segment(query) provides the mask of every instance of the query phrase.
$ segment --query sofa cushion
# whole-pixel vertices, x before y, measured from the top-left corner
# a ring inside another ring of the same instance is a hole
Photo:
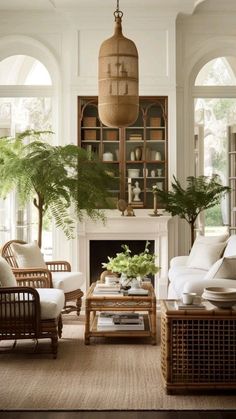
[[[81,272],[50,272],[52,273],[52,277],[53,287],[56,288],[63,290],[65,293],[69,292],[74,291],[81,288],[81,284],[82,285],[84,280],[83,275]]]
[[[236,257],[224,257],[216,261],[205,276],[204,279],[209,280],[209,279],[218,278],[232,279],[236,280]]]
[[[181,298],[184,287],[187,282],[194,279],[197,283],[199,280],[199,282],[203,280],[203,279],[206,274],[206,270],[196,269],[185,268],[183,266],[181,271],[180,267],[175,267],[180,269],[176,270],[172,270],[172,268],[169,272],[170,277],[171,275],[171,281],[169,287],[168,294],[168,298],[173,298],[173,296],[175,296],[174,298]],[[169,290],[172,290],[171,295],[170,294]]]
[[[17,286],[17,282],[15,277],[10,266],[4,258],[0,256],[0,286],[5,287],[13,287]]]
[[[11,244],[11,247],[17,262],[19,268],[47,268],[47,267],[44,261],[43,256],[39,247],[36,241],[34,241],[34,242],[26,244],[14,243]]]
[[[63,309],[65,302],[65,298],[64,294],[62,290],[49,288],[46,289],[42,288],[37,289],[40,299],[41,315],[41,319],[52,319],[57,318],[60,314],[62,309]]]
[[[187,267],[191,268],[202,269],[208,270],[221,256],[226,244],[225,242],[217,243],[205,243],[196,241],[194,243],[189,256],[187,263]]]
[[[168,278],[169,276],[169,281],[171,282],[177,278],[182,277],[180,276],[186,275],[190,278],[196,275],[198,276],[199,275],[202,277],[206,276],[207,270],[202,269],[190,268],[186,267],[186,265],[182,265],[180,266],[174,266],[169,269]]]
[[[185,266],[187,262],[188,258],[188,256],[175,256],[177,257],[173,257],[170,262],[170,268],[177,266]]]

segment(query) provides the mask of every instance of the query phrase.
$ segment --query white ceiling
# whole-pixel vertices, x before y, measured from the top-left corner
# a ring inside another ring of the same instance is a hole
[[[0,0],[0,10],[10,10],[15,11],[22,10],[20,11],[29,10],[39,11],[60,10],[68,10],[79,9],[80,7],[93,8],[102,8],[113,5],[112,6],[116,7],[116,0]],[[200,3],[207,0],[120,0],[120,9],[127,7],[133,7],[137,8],[142,7],[157,7],[176,10],[181,11],[193,11],[195,6]]]

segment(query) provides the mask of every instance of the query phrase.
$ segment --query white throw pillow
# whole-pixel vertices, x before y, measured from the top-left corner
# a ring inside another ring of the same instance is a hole
[[[225,242],[219,243],[203,243],[195,241],[187,261],[187,267],[192,268],[207,270],[211,269],[210,268],[221,256],[226,244]]]
[[[38,245],[36,241],[33,242],[28,244],[11,243],[11,247],[17,262],[19,268],[47,268],[47,267],[44,261],[43,256]]]
[[[226,233],[218,236],[208,236],[198,235],[195,240],[194,243],[194,244],[197,243],[214,244],[224,242],[226,242],[230,234]]]
[[[230,236],[227,242],[227,245],[225,249],[224,254],[223,256],[228,257],[235,256],[236,258],[236,236],[235,234]]]
[[[236,257],[223,257],[215,262],[208,272],[205,276],[204,279],[209,280],[215,278],[229,279],[233,279],[236,280]]]
[[[3,257],[0,256],[0,286],[5,287],[13,287],[17,286],[17,283],[14,275],[10,266]]]

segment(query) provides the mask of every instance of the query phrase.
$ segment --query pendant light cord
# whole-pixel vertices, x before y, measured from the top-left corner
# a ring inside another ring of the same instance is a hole
[[[116,9],[114,13],[115,19],[117,17],[122,18],[123,16],[123,12],[119,10],[119,0],[117,0],[117,5]]]

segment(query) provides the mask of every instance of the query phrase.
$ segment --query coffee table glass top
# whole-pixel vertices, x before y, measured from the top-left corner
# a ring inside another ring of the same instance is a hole
[[[142,295],[144,294],[139,294],[138,290],[136,294],[129,295],[127,291],[122,289],[121,290],[120,292],[108,293],[95,293],[94,290],[96,285],[95,281],[90,287],[87,294],[87,298],[119,298],[125,298],[123,297],[132,298],[136,298],[134,297],[143,298],[150,298],[150,297],[155,295],[153,287],[151,283],[149,282],[145,282],[142,284],[142,288],[146,290],[148,290],[148,294]]]

